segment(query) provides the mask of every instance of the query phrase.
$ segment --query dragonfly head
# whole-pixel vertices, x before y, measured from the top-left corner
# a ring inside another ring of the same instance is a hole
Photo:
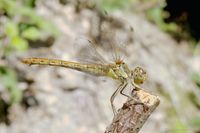
[[[134,82],[134,83],[138,84],[138,85],[143,83],[147,78],[147,73],[144,69],[140,67],[136,67],[135,69],[131,71],[131,74],[133,78]]]

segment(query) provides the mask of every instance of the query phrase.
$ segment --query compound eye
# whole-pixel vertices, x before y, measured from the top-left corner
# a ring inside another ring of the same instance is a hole
[[[138,84],[142,84],[147,78],[147,73],[144,69],[140,67],[136,67],[132,72],[131,74],[133,78],[135,83]]]

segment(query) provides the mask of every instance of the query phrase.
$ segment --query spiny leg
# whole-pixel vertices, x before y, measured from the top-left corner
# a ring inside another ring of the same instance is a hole
[[[124,83],[120,84],[116,90],[112,95],[110,99],[111,104],[114,115],[116,115],[117,112],[115,107],[113,103],[116,96],[120,91],[121,93],[121,89],[122,90],[126,87],[127,83]]]
[[[133,100],[135,105],[138,104],[144,105],[145,104],[139,101],[135,98],[132,96],[130,96],[124,93],[123,92],[127,85],[127,84],[120,90],[120,94],[122,94],[122,95],[127,97],[128,98]],[[142,89],[137,85],[138,86],[133,86],[138,88]],[[133,84],[132,83],[132,85],[133,85]]]
[[[134,88],[134,90],[141,89],[142,89],[140,86],[133,82],[131,82],[131,83]]]

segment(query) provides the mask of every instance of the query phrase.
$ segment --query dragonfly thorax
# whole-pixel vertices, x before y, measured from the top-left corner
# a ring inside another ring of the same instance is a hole
[[[122,82],[123,82],[129,78],[129,74],[127,70],[126,71],[125,63],[116,64],[118,63],[114,64],[113,65],[113,66],[110,70],[108,75],[113,78]]]
[[[116,74],[118,80],[122,81],[122,82],[130,80],[133,80],[131,81],[139,85],[140,84],[141,84],[147,79],[147,75],[146,71],[143,68],[139,67],[134,68],[136,69],[130,70],[127,64],[123,62],[119,64],[116,63],[116,67],[117,68],[113,69],[115,74]]]

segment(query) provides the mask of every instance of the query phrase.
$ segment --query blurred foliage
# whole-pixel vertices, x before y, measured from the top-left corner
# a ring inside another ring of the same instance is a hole
[[[196,85],[200,88],[200,74],[196,73],[195,72],[192,76],[193,81],[197,84]]]
[[[177,119],[175,123],[174,123],[172,128],[171,133],[188,133],[188,129],[186,125],[179,120]]]
[[[191,93],[189,93],[189,96],[191,100],[194,104],[196,107],[200,109],[200,102],[196,96],[195,94]],[[195,72],[192,76],[192,79],[196,84],[199,88],[200,90],[200,74],[196,73]],[[199,125],[200,125],[200,124],[199,123]]]
[[[6,49],[5,53],[8,53],[12,51],[12,49],[18,50],[21,51],[26,50],[28,47],[28,42],[23,38],[19,35],[19,31],[18,26],[17,24],[9,20],[7,20],[4,26],[4,29],[5,33],[8,38],[6,38],[10,40],[9,41],[8,43],[11,43],[7,45],[9,46],[4,48],[6,48],[5,51]]]
[[[57,37],[58,33],[58,31],[55,26],[50,23],[50,22],[45,20],[41,17],[36,14],[35,8],[35,4],[36,0],[0,0],[0,85],[3,86],[3,93],[1,90],[0,94],[4,93],[8,95],[9,98],[5,100],[10,106],[15,103],[17,103],[21,101],[22,97],[22,92],[18,87],[18,78],[15,71],[10,67],[6,66],[8,65],[6,61],[9,55],[13,54],[15,52],[20,52],[25,51],[29,48],[30,43],[39,40],[45,40],[49,37]]]
[[[149,20],[153,22],[157,25],[163,30],[169,32],[174,32],[178,30],[178,26],[174,23],[165,23],[164,19],[165,15],[164,11],[163,13],[163,8],[162,6],[158,6],[155,8],[149,9],[146,13]]]
[[[200,123],[200,117],[198,117],[200,116],[196,117],[190,120],[190,124],[193,128],[195,131],[195,132],[199,133],[200,131],[200,125],[199,127]]]
[[[101,9],[101,10],[105,10],[111,12],[109,11],[124,9],[134,10],[137,12],[138,10],[146,15],[149,20],[153,23],[155,24],[162,30],[169,33],[171,35],[178,41],[182,39],[186,39],[191,41],[192,45],[193,44],[195,43],[193,38],[190,35],[189,31],[186,30],[187,28],[187,26],[185,30],[180,24],[179,26],[176,22],[165,22],[166,18],[168,18],[170,14],[163,9],[166,7],[166,3],[165,0],[160,0],[162,1],[156,0],[125,0],[121,1],[117,0],[96,0],[96,4],[97,2]]]
[[[174,13],[174,14],[164,9],[168,6],[165,0],[160,0],[162,1],[156,0],[141,0],[143,1],[139,4],[150,5],[145,7],[147,8],[145,9],[143,9],[147,17],[151,22],[155,24],[162,30],[169,33],[175,40],[179,41],[184,39],[185,40],[189,41],[192,45],[195,44],[196,44],[195,38],[196,37],[192,36],[192,29],[190,29],[188,24],[187,23],[188,20],[184,20],[186,21],[181,23],[177,21],[181,21],[181,16],[179,19],[178,17],[171,21],[169,21],[171,16],[176,14],[176,10]],[[170,6],[174,6],[175,8],[175,4]],[[139,0],[134,0],[137,1],[141,1]],[[178,6],[177,8],[179,8]]]
[[[171,119],[168,119],[170,124],[169,133],[188,133],[188,125],[186,123],[182,122],[180,118],[178,116],[176,110],[172,105],[172,107],[170,106],[167,110],[167,112],[166,110],[167,116]]]
[[[124,8],[128,6],[129,4],[130,6],[130,3],[134,0],[96,0],[96,3],[98,3],[101,9],[108,11],[111,11]]]
[[[52,36],[56,37],[58,33],[58,32],[55,27],[50,23],[46,21],[41,17],[36,14],[33,7],[35,6],[34,4],[35,0],[17,0],[19,1],[13,0],[1,0],[0,3],[0,13],[1,17],[0,21],[1,27],[3,27],[2,33],[0,35],[1,40],[0,42],[3,46],[5,56],[6,55],[10,54],[13,50],[22,51],[26,50],[28,47],[29,41],[35,41],[40,39],[44,39],[51,35]]]
[[[168,132],[173,133],[188,133],[196,131],[195,132],[195,133],[199,133],[200,129],[200,117],[198,117],[192,118],[187,121],[181,121],[184,119],[180,119],[176,113],[175,108],[170,108],[172,109],[168,108],[170,109],[166,112],[170,114],[167,115],[171,118],[170,120],[171,126],[169,130],[171,130]]]
[[[8,93],[10,94],[9,99],[9,101],[8,101],[11,106],[14,103],[16,103],[20,101],[22,97],[22,94],[20,90],[17,86],[17,78],[16,74],[13,70],[6,67],[0,66],[0,77],[1,85],[2,83],[4,87],[7,88]]]
[[[163,1],[153,0],[148,1],[146,0],[147,1],[144,0],[143,3],[148,5],[148,4],[152,6],[149,6],[146,10],[145,8],[145,13],[147,17],[151,22],[155,24],[162,30],[169,33],[173,36],[178,40],[180,39],[178,38],[182,38],[187,37],[187,33],[182,31],[182,29],[174,22],[165,22],[165,18],[167,18],[169,14],[165,11],[164,10],[164,6],[165,8],[166,4],[164,0]]]

